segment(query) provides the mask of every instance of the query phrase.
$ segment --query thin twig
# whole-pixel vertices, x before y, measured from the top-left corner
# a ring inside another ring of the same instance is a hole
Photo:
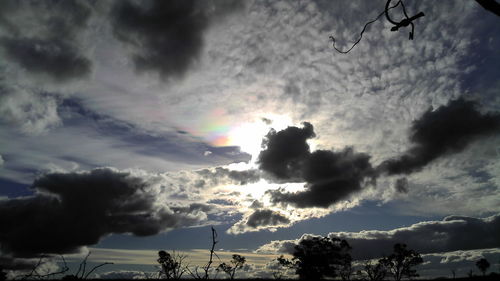
[[[115,263],[110,262],[106,262],[104,263],[103,263],[99,265],[95,266],[87,273],[83,279],[87,279],[90,274],[98,268],[99,268],[106,265],[111,265]]]
[[[379,14],[375,19],[366,23],[363,28],[360,34],[360,36],[357,40],[348,50],[344,51],[343,51],[339,49],[335,46],[336,42],[335,38],[333,36],[329,36],[332,41],[333,48],[338,52],[344,54],[346,54],[350,52],[361,40],[365,31],[369,25],[375,22],[381,18],[386,12],[386,10],[385,10]],[[396,7],[401,3],[402,3],[401,0],[396,3],[396,4],[392,6],[387,9],[388,10],[392,9]]]

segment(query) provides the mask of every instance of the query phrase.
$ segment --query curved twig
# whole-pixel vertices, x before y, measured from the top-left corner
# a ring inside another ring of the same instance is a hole
[[[336,51],[340,53],[345,54],[349,53],[361,40],[363,36],[364,33],[369,25],[375,22],[381,18],[386,12],[386,11],[394,8],[398,6],[401,1],[402,4],[401,0],[394,5],[385,9],[384,12],[382,12],[373,20],[366,23],[363,28],[361,32],[360,31],[360,36],[357,40],[350,48],[345,51],[343,51],[339,49],[335,46],[336,42],[335,38],[332,36],[328,37],[332,40],[333,46],[333,47]],[[387,2],[390,3],[390,2],[391,1]]]
[[[385,10],[384,12],[387,20],[394,25],[391,29],[391,31],[396,31],[401,27],[405,27],[409,25],[411,25],[411,30],[409,34],[409,40],[413,40],[414,28],[414,26],[413,21],[425,15],[423,12],[420,12],[414,16],[410,17],[409,17],[404,4],[401,0],[398,1],[395,6],[399,4],[401,4],[403,12],[405,18],[399,22],[394,21],[391,17],[390,17],[388,12],[390,8],[389,7],[392,0],[388,0],[386,3]]]
[[[99,265],[95,266],[87,273],[83,279],[87,279],[90,274],[98,268],[106,265],[111,265],[115,263],[110,262],[106,262],[104,263],[103,263]]]

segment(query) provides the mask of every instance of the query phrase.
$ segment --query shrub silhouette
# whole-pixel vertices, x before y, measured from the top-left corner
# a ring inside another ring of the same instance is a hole
[[[490,266],[490,264],[487,259],[483,258],[482,258],[476,262],[476,265],[481,272],[482,272],[483,276],[485,276],[487,270]]]
[[[342,271],[348,269],[349,273],[344,272],[343,278],[350,276],[352,259],[349,252],[350,252],[351,248],[347,241],[336,238],[320,237],[314,237],[309,239],[305,239],[299,242],[299,244],[295,246],[292,261],[290,261],[282,257],[278,257],[278,262],[285,267],[294,268],[300,279],[321,279],[326,277],[333,278],[337,277]]]

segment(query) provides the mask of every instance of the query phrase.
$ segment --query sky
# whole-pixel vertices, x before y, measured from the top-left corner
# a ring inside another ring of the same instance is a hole
[[[90,251],[89,263],[114,262],[96,271],[98,278],[146,277],[144,272],[155,272],[157,250],[184,252],[193,266],[205,264],[213,227],[218,231],[218,254],[226,263],[234,252],[246,256],[248,264],[236,277],[270,277],[277,270],[273,259],[282,254],[291,254],[296,243],[318,235],[344,238],[351,244],[353,257],[359,262],[390,254],[395,243],[405,243],[423,255],[424,263],[417,268],[422,277],[451,276],[451,268],[464,277],[481,257],[489,259],[492,272],[500,267],[500,18],[473,1],[404,1],[408,14],[426,14],[414,22],[414,39],[409,41],[410,26],[394,31],[384,16],[367,27],[360,42],[346,55],[335,51],[330,36],[334,37],[336,49],[348,50],[359,37],[364,25],[384,11],[386,1],[303,0],[299,1],[234,0],[132,1],[0,1],[0,261],[12,276],[32,267],[45,254],[44,271],[56,270],[62,266],[59,256],[64,254],[73,270]],[[401,5],[390,10],[390,18],[403,20]]]

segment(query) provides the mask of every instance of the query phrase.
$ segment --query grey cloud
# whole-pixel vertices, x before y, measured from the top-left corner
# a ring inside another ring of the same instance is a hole
[[[157,71],[162,78],[181,77],[193,65],[198,58],[203,46],[203,33],[215,19],[237,10],[242,6],[242,2],[229,0],[218,1],[179,0],[169,1],[153,0],[139,4],[128,1],[117,1],[112,9],[113,29],[115,36],[121,41],[134,47],[133,60],[138,71]]]
[[[411,134],[409,138],[412,144],[411,148],[401,156],[394,159],[386,160],[380,165],[379,169],[391,175],[398,174],[409,174],[418,171],[434,160],[442,156],[463,151],[469,144],[478,139],[486,136],[500,133],[500,115],[495,113],[487,113],[483,114],[475,108],[478,106],[472,101],[467,101],[462,98],[450,101],[447,105],[440,107],[434,111],[431,109],[426,112],[418,120],[414,121],[411,127]]]
[[[212,169],[204,169],[196,171],[197,174],[203,178],[200,182],[199,180],[197,187],[203,187],[207,184],[214,185],[222,184],[235,183],[243,185],[256,182],[260,180],[260,174],[258,170],[243,170],[245,171],[230,170],[226,168],[221,167],[217,167]]]
[[[500,247],[500,214],[485,218],[478,218],[459,216],[450,216],[445,218],[441,221],[433,221],[421,222],[408,227],[399,228],[385,231],[372,230],[357,232],[334,232],[327,235],[330,237],[339,237],[347,240],[352,247],[352,254],[355,259],[363,259],[374,258],[391,253],[394,243],[404,243],[418,252],[424,254],[447,252],[461,250],[472,250],[479,249],[496,248]],[[301,239],[309,239],[312,235],[304,235],[298,240],[292,240],[274,241],[260,247],[258,251],[263,252],[276,252],[291,253],[293,246],[297,244]]]
[[[81,55],[76,47],[64,41],[57,39],[21,38],[3,38],[0,42],[4,49],[8,59],[17,63],[25,69],[33,73],[47,75],[57,81],[66,81],[78,77],[86,77],[90,72],[91,68],[91,64],[90,60]]]
[[[256,200],[255,199],[249,207],[253,209],[258,209],[263,207],[264,206],[263,203],[259,202],[261,201]]]
[[[316,207],[326,208],[335,203],[362,189],[367,183],[374,183],[377,175],[370,163],[370,155],[363,153],[358,153],[348,146],[340,151],[317,150],[311,153],[306,140],[315,136],[313,126],[305,121],[304,128],[290,127],[279,132],[271,131],[263,141],[264,150],[259,154],[259,168],[280,180],[302,182],[306,182],[306,190],[293,193],[287,192],[281,189],[267,191],[273,203],[280,203],[291,204],[299,208]]]
[[[278,228],[285,227],[289,226],[291,223],[290,219],[286,216],[278,211],[274,211],[269,209],[254,209],[250,214],[246,214],[244,218],[243,218],[226,231],[230,234],[239,234],[248,232],[259,231],[263,229],[266,229],[270,231],[274,231]]]
[[[408,185],[409,187],[408,179],[403,177],[404,178],[400,178],[395,181],[395,190],[400,193],[407,193],[408,191]]]
[[[129,233],[139,236],[151,235],[173,228],[195,224],[205,219],[204,206],[189,206],[185,209],[172,210],[153,184],[154,180],[150,180],[127,172],[122,172],[108,168],[102,168],[80,173],[53,173],[42,176],[35,181],[32,187],[35,192],[33,196],[0,201],[0,224],[4,228],[0,237],[1,252],[21,257],[30,257],[45,253],[68,253],[76,251],[82,246],[95,244],[103,237],[112,233]]]
[[[146,279],[150,278],[150,275],[145,272],[139,271],[122,270],[118,271],[111,271],[103,273],[100,273],[96,275],[96,279],[118,279],[123,280],[142,279]],[[154,273],[150,273],[151,275]]]
[[[7,270],[26,270],[31,269],[36,265],[36,261],[25,259],[18,259],[7,256],[0,256],[0,267]]]
[[[45,133],[52,128],[59,126],[62,122],[61,118],[58,113],[58,101],[57,97],[48,94],[38,93],[22,87],[12,86],[6,85],[0,78],[0,120],[12,125],[24,134],[29,135],[40,135]]]
[[[265,209],[257,210],[252,213],[248,218],[246,225],[253,228],[257,228],[261,226],[274,226],[284,224],[289,224],[290,220],[285,216],[277,212],[271,210]]]
[[[92,13],[92,9],[88,2],[76,1],[56,1],[35,3],[30,1],[6,1],[7,12],[0,14],[1,22],[5,23],[4,36],[0,37],[0,47],[3,48],[6,60],[17,64],[30,73],[38,75],[46,76],[57,82],[65,82],[72,79],[88,76],[91,70],[91,62],[83,54],[77,44],[77,37],[86,25]]]
[[[208,213],[214,210],[214,206],[209,204],[199,203],[193,203],[188,206],[182,207],[171,207],[172,210],[179,213],[190,213],[197,212],[202,211],[200,212]]]
[[[293,193],[285,192],[281,190],[267,192],[272,196],[272,201],[275,203],[285,202],[301,208],[312,207],[321,207],[325,208],[343,199],[347,199],[349,195],[361,190],[365,184],[375,182],[376,174],[369,161],[370,156],[363,153],[357,153],[351,148],[347,148],[337,152],[333,151],[319,150],[312,153],[304,163],[303,168],[303,177],[306,182],[306,190]]]

